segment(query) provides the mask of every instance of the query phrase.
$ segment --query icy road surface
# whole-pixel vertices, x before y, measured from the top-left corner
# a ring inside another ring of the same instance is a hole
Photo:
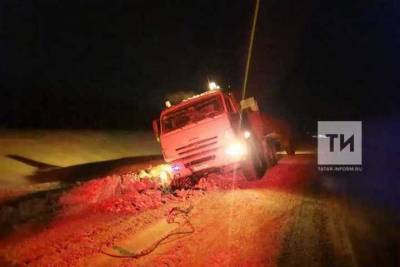
[[[9,264],[36,266],[397,266],[399,246],[398,231],[390,218],[390,213],[364,206],[348,196],[330,192],[336,182],[334,178],[317,173],[314,156],[300,155],[295,157],[285,157],[260,180],[254,181],[234,181],[234,188],[215,189],[205,186],[205,190],[182,191],[175,196],[161,196],[152,191],[149,196],[160,201],[151,205],[143,204],[146,209],[132,214],[98,213],[88,213],[57,220],[38,230],[17,231],[1,241],[0,252],[4,265]],[[168,212],[174,207],[187,207],[191,204],[193,208],[188,214],[188,218],[195,231],[191,234],[175,235],[163,241],[151,254],[138,258],[117,258],[106,255],[102,252],[120,255],[139,252],[149,247],[161,237],[176,229],[188,227],[187,225],[170,223],[166,220]],[[224,179],[235,180],[233,176]]]

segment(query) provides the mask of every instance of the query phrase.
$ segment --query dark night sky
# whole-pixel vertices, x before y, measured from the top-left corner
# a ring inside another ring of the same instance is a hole
[[[1,94],[0,127],[61,128],[122,128],[135,129],[149,127],[151,119],[157,116],[167,94],[177,91],[192,91],[204,88],[208,77],[232,88],[240,88],[242,79],[253,5],[251,1],[204,0],[194,1],[128,1],[124,0],[106,1],[7,0],[1,2],[0,81]],[[397,111],[400,34],[400,7],[393,1],[312,1],[266,1],[262,0],[249,86],[249,95],[256,95],[266,112],[314,125],[317,119],[334,119],[353,120],[384,116]]]

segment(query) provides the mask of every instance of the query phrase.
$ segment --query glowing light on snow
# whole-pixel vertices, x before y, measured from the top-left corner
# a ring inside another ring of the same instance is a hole
[[[173,177],[173,171],[171,166],[169,165],[163,165],[162,169],[161,170],[159,175],[161,184],[164,186],[166,186],[170,184]]]

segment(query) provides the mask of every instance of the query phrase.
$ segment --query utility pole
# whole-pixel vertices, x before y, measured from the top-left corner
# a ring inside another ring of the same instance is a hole
[[[254,40],[255,33],[257,21],[259,9],[259,4],[260,0],[256,0],[256,3],[253,16],[253,20],[252,25],[250,39],[247,57],[245,70],[245,74],[242,86],[242,100],[245,99],[246,95],[247,86],[248,80],[249,71],[251,60],[252,55],[252,51]]]

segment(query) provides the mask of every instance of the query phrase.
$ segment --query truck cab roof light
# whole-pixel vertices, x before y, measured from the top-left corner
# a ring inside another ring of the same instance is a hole
[[[209,82],[208,86],[210,91],[211,90],[216,90],[220,89],[220,88],[219,84],[218,86],[216,82],[212,81],[210,82]]]

